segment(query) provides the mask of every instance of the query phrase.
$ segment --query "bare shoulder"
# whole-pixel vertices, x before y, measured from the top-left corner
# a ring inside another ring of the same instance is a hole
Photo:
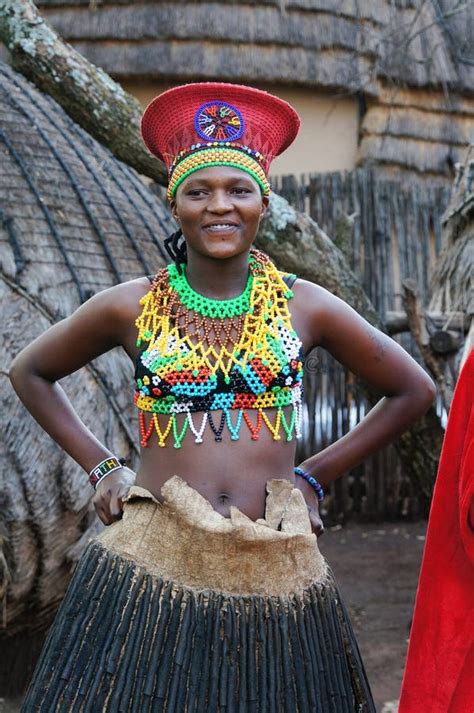
[[[357,313],[342,300],[321,286],[303,279],[298,278],[292,287],[293,295],[290,305],[294,327],[301,336],[307,348],[323,344],[325,334],[329,325],[334,322],[334,318],[347,310],[349,315],[352,313],[354,319],[357,319]]]
[[[132,302],[138,298],[140,299],[150,290],[151,284],[148,277],[142,277],[121,283],[101,291],[95,294],[93,298],[111,299],[111,300],[126,304]]]
[[[150,280],[146,277],[142,277],[122,283],[106,289],[97,293],[81,307],[89,312],[94,312],[98,311],[104,314],[106,313],[108,317],[128,324],[133,323],[138,316],[141,308],[140,301],[145,294],[151,289]]]
[[[392,339],[371,324],[346,302],[323,287],[304,280],[296,280],[293,289],[298,318],[309,336],[307,337],[312,347],[320,346],[326,349],[339,361],[358,374],[362,371],[365,362],[373,361],[382,363],[388,354],[400,356],[403,351]]]
[[[315,283],[299,278],[298,277],[292,287],[295,303],[309,305],[312,310],[321,311],[321,310],[330,309],[331,305],[340,300],[326,289]]]
[[[321,346],[349,370],[386,395],[396,394],[409,387],[423,388],[431,400],[433,393],[432,382],[422,369],[399,344],[368,322],[347,303],[322,287],[303,280],[297,280],[293,287],[294,297],[291,301],[296,303],[291,308],[311,347]]]

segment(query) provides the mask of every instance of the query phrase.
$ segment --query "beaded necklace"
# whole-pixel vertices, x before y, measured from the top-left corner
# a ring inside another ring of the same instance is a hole
[[[182,266],[183,271],[180,275],[175,265],[170,265],[168,269],[169,282],[171,287],[178,293],[181,304],[189,310],[193,311],[200,315],[215,318],[223,319],[241,315],[250,310],[250,298],[253,281],[253,277],[252,272],[250,272],[244,292],[234,298],[222,300],[218,300],[206,297],[194,291],[189,284],[185,275],[185,265]],[[249,264],[253,265],[252,258]]]
[[[155,431],[160,446],[164,447],[169,436],[173,437],[174,447],[180,447],[188,429],[193,433],[196,443],[201,443],[208,424],[216,441],[222,441],[226,425],[232,440],[238,440],[242,426],[246,424],[253,440],[257,440],[264,424],[276,440],[280,440],[283,433],[289,441],[301,433],[301,383],[303,372],[303,352],[301,342],[292,327],[287,302],[294,295],[283,280],[284,274],[279,272],[267,256],[252,248],[249,259],[249,276],[245,290],[240,296],[226,300],[215,300],[196,293],[187,282],[185,268],[181,274],[173,264],[159,271],[154,279],[150,290],[142,299],[143,310],[136,322],[138,330],[137,346],[147,345],[137,358],[135,375],[137,387],[135,402],[140,412],[141,444],[144,448]]]

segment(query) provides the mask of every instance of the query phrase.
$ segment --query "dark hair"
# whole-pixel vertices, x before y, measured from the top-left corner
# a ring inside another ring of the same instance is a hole
[[[170,257],[175,263],[179,273],[181,274],[182,270],[181,265],[187,263],[187,259],[186,242],[181,230],[180,228],[176,232],[164,240],[164,246]]]

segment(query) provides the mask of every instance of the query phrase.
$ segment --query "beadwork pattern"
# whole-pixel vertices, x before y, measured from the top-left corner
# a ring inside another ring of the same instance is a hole
[[[192,173],[202,168],[214,166],[231,166],[245,171],[255,179],[260,187],[263,195],[268,195],[270,191],[270,185],[264,170],[252,152],[236,147],[221,145],[217,142],[210,142],[195,150],[176,164],[169,177],[167,197],[171,200],[180,184]]]
[[[188,148],[182,149],[173,159],[169,167],[169,174],[171,175],[177,165],[183,158],[201,150],[214,147],[221,145],[239,150],[245,154],[252,157],[262,165],[265,161],[265,156],[258,151],[246,145],[231,141],[227,141],[222,143],[218,142],[207,142],[203,143],[199,142],[193,144]],[[262,166],[263,170],[265,170],[263,164]]]
[[[168,274],[170,287],[178,293],[182,305],[189,310],[192,310],[203,316],[223,319],[233,317],[242,314],[250,309],[250,299],[253,280],[252,272],[250,273],[245,290],[242,294],[235,298],[224,300],[217,300],[208,298],[194,291],[190,286],[185,275],[185,265],[181,265],[182,273],[179,273],[176,265],[173,264],[168,267]]]
[[[289,441],[301,435],[303,358],[303,347],[291,324],[287,301],[294,295],[283,280],[285,273],[279,272],[267,256],[252,248],[249,260],[249,277],[245,291],[239,297],[228,300],[211,300],[194,291],[173,264],[160,270],[153,281],[150,291],[141,299],[142,311],[136,322],[138,333],[137,346],[142,349],[136,361],[136,386],[135,403],[139,410],[141,445],[145,448],[154,432],[163,448],[170,437],[178,449],[189,429],[196,443],[202,443],[207,424],[217,441],[221,441],[226,427],[232,440],[238,440],[242,427],[247,426],[253,440],[257,440],[264,425],[277,441],[284,437]]]
[[[206,103],[199,108],[195,115],[195,128],[198,135],[202,138],[206,140],[210,139],[218,141],[236,140],[242,136],[244,129],[244,121],[242,115],[239,110],[227,103],[219,101],[213,101]]]

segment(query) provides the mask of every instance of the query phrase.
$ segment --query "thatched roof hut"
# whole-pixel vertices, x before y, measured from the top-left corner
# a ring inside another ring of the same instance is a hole
[[[343,123],[338,135],[330,133],[335,114],[323,127],[336,152],[336,144],[347,140],[347,132],[354,134],[354,165],[376,164],[390,170],[410,171],[425,176],[452,178],[451,166],[463,156],[473,132],[474,114],[474,14],[472,4],[439,0],[435,3],[418,0],[342,0],[336,3],[331,0],[234,0],[225,3],[181,1],[124,3],[107,0],[43,0],[37,4],[51,24],[84,55],[147,100],[161,86],[186,81],[215,79],[258,84],[298,102],[321,95],[353,100],[343,111],[353,114],[354,121]],[[309,109],[306,146],[320,126]],[[320,166],[316,149],[313,170],[332,170],[348,166]],[[352,151],[348,144],[344,153]]]
[[[429,306],[431,310],[447,313],[457,310],[464,312],[470,324],[469,331],[464,344],[461,359],[464,360],[474,346],[474,281],[473,277],[474,255],[474,145],[462,165],[459,165],[452,192],[450,203],[443,217],[443,248],[432,277],[432,292]]]
[[[70,575],[71,565],[97,522],[90,504],[91,488],[83,471],[44,434],[16,398],[7,377],[12,356],[54,322],[72,312],[88,296],[117,282],[152,273],[165,263],[161,239],[173,230],[171,217],[134,171],[122,164],[68,118],[61,108],[4,65],[0,65],[0,311],[5,332],[1,343],[0,420],[2,467],[0,518],[0,596],[7,635],[43,627],[62,596]],[[64,387],[84,421],[115,452],[133,457],[136,440],[130,360],[116,349],[65,380]]]

